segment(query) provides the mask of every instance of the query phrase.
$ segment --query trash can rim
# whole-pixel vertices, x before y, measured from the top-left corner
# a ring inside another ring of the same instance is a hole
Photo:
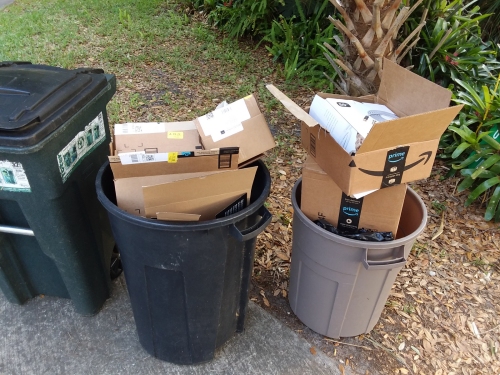
[[[198,222],[192,222],[180,221],[180,222],[151,219],[136,215],[131,214],[123,210],[113,203],[109,199],[104,193],[102,185],[102,176],[108,168],[111,169],[107,160],[100,168],[96,178],[96,187],[98,199],[108,212],[113,215],[132,224],[153,229],[183,231],[206,230],[217,228],[228,225],[235,224],[250,216],[260,209],[264,204],[270,192],[271,179],[269,171],[261,159],[249,165],[260,165],[265,175],[267,183],[264,189],[258,198],[251,204],[241,211],[226,217],[222,218]]]
[[[294,209],[294,214],[317,234],[332,241],[348,246],[360,247],[364,247],[372,249],[386,249],[406,245],[412,238],[416,238],[425,229],[427,222],[427,211],[422,200],[415,191],[408,186],[407,189],[407,194],[411,194],[420,204],[423,209],[423,215],[422,220],[418,228],[410,234],[404,237],[392,241],[382,242],[372,242],[355,240],[343,237],[333,233],[331,233],[315,224],[303,213],[298,204],[296,197],[296,193],[299,186],[301,186],[302,181],[302,177],[300,177],[295,184],[292,191],[292,205]]]

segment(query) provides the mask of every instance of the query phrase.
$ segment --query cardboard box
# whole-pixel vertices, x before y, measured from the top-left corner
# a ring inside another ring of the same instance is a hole
[[[115,154],[142,151],[149,154],[156,153],[190,151],[202,149],[198,131],[193,121],[187,121],[185,122],[175,122],[167,123],[163,122],[151,123],[136,123],[116,124],[114,127],[114,142]]]
[[[203,172],[238,168],[238,159],[239,149],[236,147],[207,150],[198,150],[190,152],[175,152],[152,154],[147,154],[143,152],[127,153],[109,157],[110,165],[115,179],[160,175],[186,173]]]
[[[309,155],[303,167],[302,174],[301,211],[311,220],[324,219],[335,226],[345,230],[360,228],[364,228],[382,232],[391,232],[396,236],[407,188],[406,183],[379,190],[359,199],[348,197]]]
[[[251,95],[218,109],[194,120],[200,135],[202,143],[205,149],[237,146],[240,150],[238,163],[242,165],[261,157],[264,152],[274,147],[275,143],[274,139],[253,95]]]
[[[218,213],[237,201],[243,196],[245,201],[249,203],[252,186],[258,167],[252,167],[231,171],[227,171],[210,175],[187,179],[150,186],[142,187],[146,216],[152,218],[157,217],[159,213],[176,213],[201,215],[200,220],[206,220],[215,219]]]
[[[356,100],[362,102],[384,104],[400,118],[375,124],[372,128],[356,154],[352,155],[345,151],[316,120],[272,85],[268,86],[269,91],[284,104],[287,109],[302,121],[301,130],[302,145],[321,167],[347,195],[354,196],[382,188],[425,178],[430,175],[440,137],[461,109],[462,105],[449,107],[452,92],[437,85],[384,58],[383,75],[377,95],[359,98],[320,93],[319,97]]]

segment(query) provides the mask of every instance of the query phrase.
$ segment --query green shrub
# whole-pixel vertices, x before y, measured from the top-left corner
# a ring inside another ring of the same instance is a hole
[[[209,20],[216,26],[227,33],[231,37],[238,38],[247,35],[262,35],[266,30],[270,28],[272,21],[276,14],[279,7],[284,5],[284,0],[233,0],[225,1],[215,0],[209,1],[205,0],[204,5],[209,11]]]
[[[323,55],[326,49],[323,45],[324,42],[331,42],[335,32],[333,25],[327,21],[329,9],[329,0],[325,0],[316,3],[316,7],[311,18],[307,18],[304,12],[300,6],[300,2],[296,0],[299,17],[294,16],[288,20],[281,16],[276,20],[274,20],[271,27],[262,40],[266,44],[266,48],[271,54],[275,61],[280,60],[284,63],[284,75],[287,80],[299,76],[307,80],[310,85],[315,85],[321,82],[325,83],[327,82],[323,74],[324,70],[331,70],[330,74],[334,76],[335,72]]]
[[[471,190],[466,202],[467,206],[480,199],[487,203],[485,219],[500,221],[500,208],[498,204],[500,196],[500,148],[498,128],[500,121],[500,96],[499,92],[500,66],[497,57],[498,47],[493,42],[481,40],[482,31],[480,25],[489,15],[480,13],[480,7],[476,5],[477,1],[429,1],[426,5],[429,10],[428,21],[421,34],[422,38],[410,56],[415,72],[453,91],[453,101],[464,105],[464,109],[442,137],[440,145],[441,150],[440,157],[446,160],[450,167],[449,177],[459,172],[461,177],[457,191]],[[411,21],[414,26],[418,19]]]

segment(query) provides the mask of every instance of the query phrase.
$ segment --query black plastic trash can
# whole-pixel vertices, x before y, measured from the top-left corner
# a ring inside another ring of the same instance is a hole
[[[27,63],[0,62],[0,288],[10,302],[21,304],[34,296],[42,294],[52,296],[71,298],[77,312],[86,315],[95,314],[109,296],[110,286],[109,268],[114,242],[105,211],[97,200],[94,183],[99,168],[107,159],[110,137],[106,108],[116,89],[115,76],[103,74],[101,70],[70,70]]]
[[[117,208],[112,172],[107,162],[100,170],[95,183],[99,199],[108,212],[113,233],[120,251],[125,276],[140,342],[146,351],[157,358],[178,364],[196,364],[213,359],[216,350],[237,332],[242,332],[248,303],[248,294],[253,265],[256,237],[270,223],[272,216],[263,204],[269,195],[271,180],[268,170],[262,161],[252,164],[258,166],[251,194],[251,202],[245,209],[228,217],[202,222],[170,222],[148,219],[130,214]]]

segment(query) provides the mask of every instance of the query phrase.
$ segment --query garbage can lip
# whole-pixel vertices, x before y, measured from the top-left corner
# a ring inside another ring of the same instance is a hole
[[[355,240],[340,236],[330,232],[318,226],[303,213],[298,204],[296,197],[297,188],[302,184],[302,177],[300,177],[295,184],[292,191],[292,205],[294,209],[294,214],[306,225],[317,234],[323,237],[343,245],[360,248],[379,249],[384,249],[393,248],[404,245],[410,242],[423,232],[427,223],[427,212],[424,204],[422,200],[414,190],[407,186],[407,193],[411,194],[420,204],[423,216],[420,224],[417,229],[407,236],[392,241],[380,242],[374,242]]]
[[[179,221],[181,222],[159,220],[147,218],[140,216],[131,214],[123,210],[113,203],[109,199],[104,193],[102,185],[102,178],[107,169],[111,169],[107,160],[101,167],[96,178],[96,187],[98,198],[101,203],[109,213],[132,224],[152,229],[165,230],[185,231],[198,230],[206,230],[232,224],[239,222],[258,211],[264,204],[270,192],[271,180],[269,170],[261,160],[256,161],[248,166],[256,165],[260,166],[265,175],[266,183],[264,189],[258,198],[244,209],[236,213],[226,217],[199,222],[193,222]]]

